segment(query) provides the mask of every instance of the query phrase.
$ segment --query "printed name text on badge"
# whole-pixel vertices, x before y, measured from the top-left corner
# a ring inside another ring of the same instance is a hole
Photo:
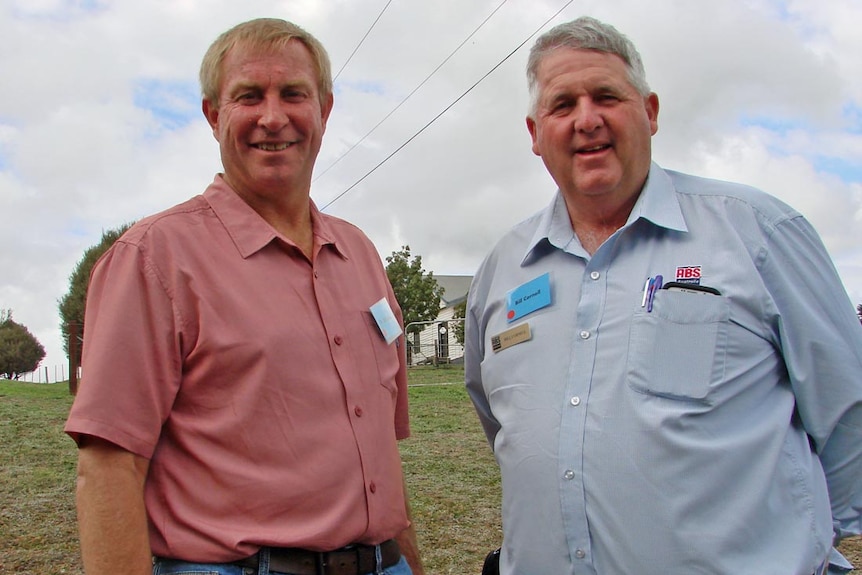
[[[551,297],[550,274],[546,273],[510,291],[507,295],[507,321],[510,323],[526,315],[551,304]]]

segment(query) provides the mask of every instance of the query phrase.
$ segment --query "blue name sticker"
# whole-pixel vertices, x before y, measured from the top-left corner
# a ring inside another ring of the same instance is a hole
[[[401,334],[402,330],[386,298],[385,297],[380,300],[370,307],[370,311],[376,322],[387,344],[390,344],[398,338]]]
[[[514,289],[507,294],[507,321],[510,323],[537,310],[545,307],[551,304],[550,274],[546,273]]]

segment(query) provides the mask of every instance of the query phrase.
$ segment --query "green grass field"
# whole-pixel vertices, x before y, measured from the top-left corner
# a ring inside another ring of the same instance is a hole
[[[410,390],[412,437],[401,442],[403,460],[419,541],[428,574],[479,574],[485,553],[498,545],[501,538],[499,515],[499,473],[462,384],[463,370],[455,367],[419,368],[410,371]],[[83,575],[79,557],[74,502],[76,447],[61,430],[72,401],[65,384],[28,384],[0,380],[0,497],[0,575]]]
[[[411,494],[412,510],[427,573],[437,575],[478,575],[486,552],[499,545],[501,534],[499,514],[499,474],[462,383],[463,369],[452,367],[414,369],[410,371],[412,437],[400,443],[405,473]],[[61,431],[72,399],[65,385],[26,384],[0,380],[0,499],[0,575],[81,575],[75,520],[74,495],[76,452],[73,442]],[[844,543],[841,549],[856,565],[862,564],[862,542],[857,538]]]

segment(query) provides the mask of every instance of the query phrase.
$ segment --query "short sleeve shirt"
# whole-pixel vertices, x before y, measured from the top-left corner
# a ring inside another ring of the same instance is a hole
[[[89,433],[151,460],[144,492],[154,555],[201,561],[231,561],[250,555],[263,545],[327,550],[355,542],[376,543],[396,535],[407,526],[400,458],[395,440],[408,436],[405,355],[401,338],[388,345],[369,309],[383,298],[401,323],[401,314],[377,251],[362,232],[344,221],[319,213],[312,204],[315,258],[310,262],[291,242],[282,237],[218,177],[203,195],[138,223],[110,249],[94,268],[88,294],[81,384],[65,429],[72,437]]]
[[[591,255],[577,241],[561,194],[545,210],[512,229],[485,259],[471,286],[466,324],[465,365],[467,384],[502,472],[504,541],[501,574],[622,573],[813,573],[830,551],[833,534],[859,533],[862,522],[862,330],[833,266],[816,233],[800,214],[772,197],[748,187],[666,171],[655,164],[626,224]],[[519,316],[517,295],[539,278],[547,278],[548,303]],[[659,278],[676,288],[651,290]]]

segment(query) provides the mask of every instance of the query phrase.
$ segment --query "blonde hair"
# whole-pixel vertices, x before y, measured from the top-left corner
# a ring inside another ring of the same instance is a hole
[[[219,93],[223,75],[222,64],[228,52],[238,45],[254,50],[270,50],[282,47],[292,40],[298,40],[309,50],[318,75],[318,87],[320,100],[323,104],[332,93],[333,89],[330,60],[324,47],[315,37],[297,25],[281,19],[261,18],[241,23],[221,34],[209,48],[203,58],[200,70],[200,81],[202,98],[219,107]]]

